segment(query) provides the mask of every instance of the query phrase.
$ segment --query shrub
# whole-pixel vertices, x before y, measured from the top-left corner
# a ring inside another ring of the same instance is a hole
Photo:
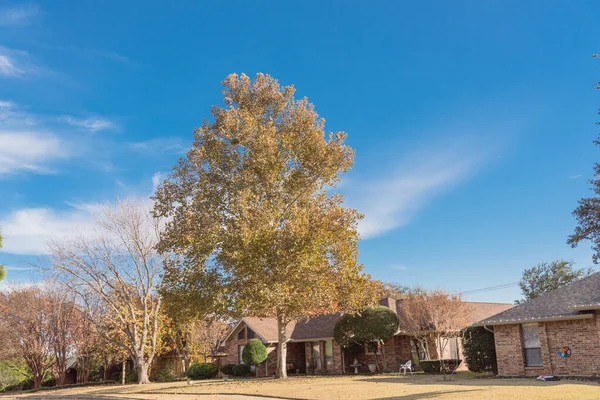
[[[267,350],[263,343],[258,339],[252,339],[245,345],[242,353],[242,357],[244,364],[257,366],[265,361],[267,357]]]
[[[237,365],[235,364],[225,364],[220,367],[220,370],[223,375],[233,376],[234,375],[233,368]]]
[[[152,378],[158,382],[166,382],[175,380],[176,378],[171,367],[167,366],[166,366]]]
[[[422,360],[419,364],[425,373],[440,373],[444,372],[449,374],[455,371],[458,367],[461,364],[462,360],[456,359],[445,359],[441,360]],[[444,368],[444,370],[441,369]]]
[[[476,373],[483,372],[491,372],[497,375],[497,361],[493,333],[488,331],[482,327],[470,327],[465,329],[462,342],[465,361],[469,370]]]
[[[251,371],[250,366],[249,366],[245,364],[238,364],[240,365],[235,365],[232,369],[233,375],[236,376],[241,377],[249,375]]]
[[[440,373],[441,371],[441,362],[438,360],[421,360],[419,364],[421,368],[422,368],[424,373]]]
[[[138,379],[137,378],[137,373],[135,372],[130,371],[126,371],[125,380],[126,383],[137,383]],[[122,379],[122,371],[115,371],[109,376],[109,380],[112,381],[121,383]]]
[[[186,376],[191,379],[210,379],[215,378],[218,372],[218,368],[215,364],[211,363],[195,363],[190,366],[186,372]]]

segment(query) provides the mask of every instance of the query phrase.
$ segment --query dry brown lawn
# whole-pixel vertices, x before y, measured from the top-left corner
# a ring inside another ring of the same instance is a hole
[[[532,379],[470,379],[468,374],[461,374],[452,382],[444,382],[440,376],[432,376],[418,375],[413,378],[398,375],[368,376],[294,377],[284,381],[270,379],[222,381],[199,381],[190,386],[184,382],[155,384],[140,386],[135,385],[81,388],[76,388],[19,395],[18,398],[43,399],[94,399],[98,400],[121,399],[189,400],[198,399],[249,399],[238,395],[261,396],[284,399],[329,400],[344,399],[404,400],[435,399],[498,399],[502,400],[531,399],[558,400],[581,399],[600,399],[600,387],[599,383],[569,381],[565,380],[558,382],[539,382]]]

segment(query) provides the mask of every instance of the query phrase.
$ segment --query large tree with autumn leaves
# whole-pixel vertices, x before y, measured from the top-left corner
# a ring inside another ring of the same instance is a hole
[[[326,133],[324,123],[306,98],[294,99],[294,86],[281,87],[270,75],[258,74],[253,81],[248,76],[232,74],[223,81],[224,106],[216,106],[211,109],[212,118],[194,131],[194,141],[186,157],[180,159],[169,177],[158,188],[155,195],[155,213],[168,219],[160,245],[161,250],[172,250],[184,255],[186,260],[182,276],[189,276],[185,269],[218,270],[227,288],[226,294],[236,312],[264,317],[275,316],[278,324],[278,358],[277,377],[286,377],[286,324],[300,317],[345,310],[361,309],[375,301],[379,293],[378,288],[357,262],[358,224],[362,214],[344,206],[342,195],[328,193],[340,180],[340,176],[353,165],[354,151],[344,143],[347,135],[342,132]]]

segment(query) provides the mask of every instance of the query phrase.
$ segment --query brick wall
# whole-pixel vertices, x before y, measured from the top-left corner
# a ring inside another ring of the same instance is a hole
[[[494,327],[494,334],[498,364],[499,375],[506,376],[534,376],[542,374],[555,375],[587,376],[600,373],[600,320],[597,316],[591,319],[538,323],[538,329],[543,363],[542,367],[529,368],[525,367],[522,348],[520,325],[503,325]],[[557,354],[564,346],[569,346],[572,352],[571,357],[565,360]]]
[[[387,370],[390,372],[395,372],[399,370],[399,365],[404,363],[411,359],[410,336],[398,335],[385,342],[384,346]],[[354,362],[355,357],[360,365],[359,372],[369,373],[368,364],[377,362],[374,354],[366,354],[364,347],[354,353],[347,352],[345,356],[346,373],[353,373],[354,368],[349,366]],[[383,362],[382,355],[378,355],[379,365],[382,366]]]
[[[525,375],[520,330],[520,325],[501,325],[499,326],[494,326],[494,337],[497,356],[498,370],[498,374],[502,376],[520,376]]]

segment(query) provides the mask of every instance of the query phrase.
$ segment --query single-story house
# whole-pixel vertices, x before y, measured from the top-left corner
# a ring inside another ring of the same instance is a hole
[[[600,308],[600,272],[545,294],[535,299],[523,303],[500,313],[481,320],[475,325],[484,326],[493,329],[496,350],[499,376],[571,375],[576,376],[589,376],[600,373],[600,319],[598,315]],[[562,357],[566,353],[570,353],[570,357]]]
[[[339,313],[303,319],[289,323],[286,330],[289,340],[287,346],[287,365],[288,373],[313,374],[334,374],[349,373],[355,370],[350,366],[356,360],[360,364],[359,371],[368,372],[367,364],[375,362],[375,354],[368,346],[343,350],[334,339],[333,334],[335,325],[340,317]],[[277,362],[277,323],[275,318],[243,317],[224,340],[223,352],[227,354],[221,362],[229,364],[240,364],[242,360],[242,351],[249,339],[258,338],[267,346],[268,357],[266,362],[258,368],[258,376],[269,376],[275,374]],[[384,344],[385,350],[387,369],[394,372],[400,365],[411,359],[417,361],[422,358],[417,342],[409,335],[399,333]],[[511,304],[467,302],[472,310],[471,320],[474,322],[512,307]],[[451,341],[443,358],[461,358],[462,351],[459,340]],[[383,298],[379,303],[397,312],[400,299]],[[432,358],[438,357],[433,340],[428,346]],[[377,356],[381,363],[381,355]]]

